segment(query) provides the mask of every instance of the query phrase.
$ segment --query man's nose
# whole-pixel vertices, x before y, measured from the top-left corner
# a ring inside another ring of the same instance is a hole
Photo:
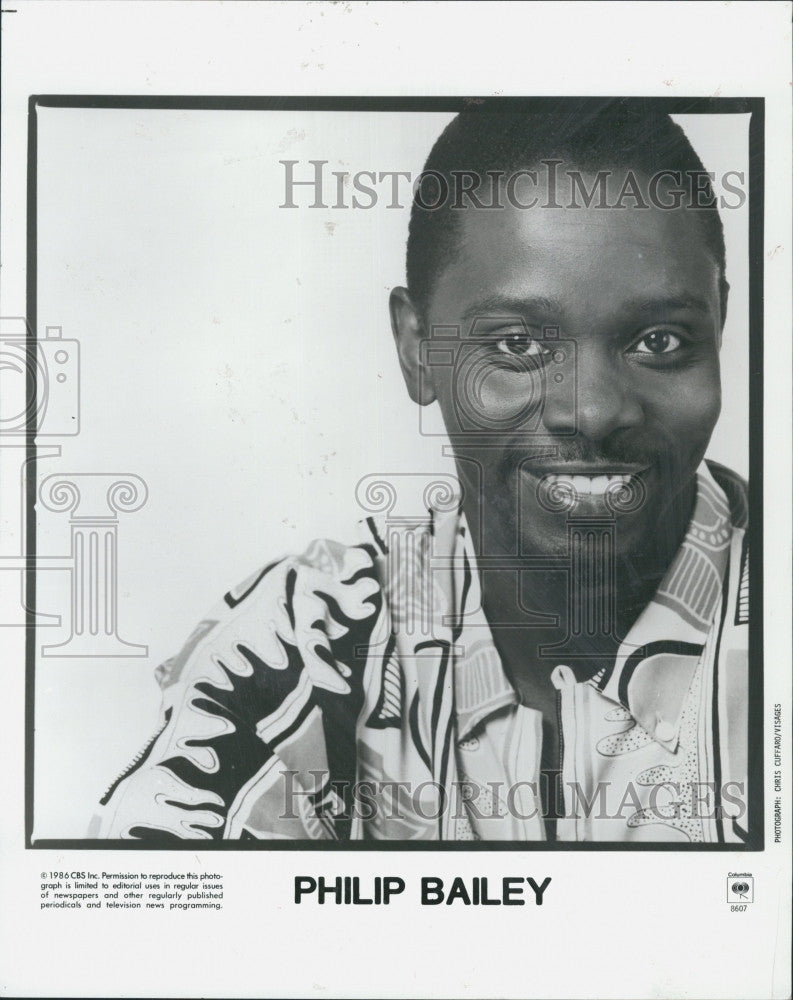
[[[547,380],[542,422],[549,434],[578,434],[594,442],[600,442],[616,431],[638,426],[643,420],[643,410],[634,388],[622,370],[619,361],[610,351],[599,345],[596,349],[576,352],[575,369],[566,371],[562,380]]]

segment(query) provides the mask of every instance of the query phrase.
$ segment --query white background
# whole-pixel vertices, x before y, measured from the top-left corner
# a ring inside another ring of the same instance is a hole
[[[333,160],[327,169],[418,169],[448,115],[41,111],[39,325],[59,325],[82,344],[82,433],[40,470],[137,472],[149,483],[150,499],[139,513],[120,517],[120,633],[150,646],[150,658],[114,662],[57,660],[38,674],[37,835],[80,836],[92,803],[155,723],[157,696],[151,666],[173,651],[225,589],[282,551],[298,548],[316,534],[346,537],[356,516],[351,490],[361,474],[438,468],[438,441],[418,437],[416,413],[401,388],[385,313],[389,287],[402,281],[407,212],[284,210],[274,160]],[[8,705],[13,706],[4,734],[1,989],[10,994],[783,996],[784,978],[772,986],[775,950],[788,947],[784,855],[85,854],[22,851],[22,644],[18,632],[3,630]],[[623,93],[767,96],[771,143],[766,232],[768,720],[773,701],[788,705],[789,90],[787,5],[21,5],[3,18],[3,314],[24,313],[25,99],[31,93]],[[386,912],[306,910],[290,903],[294,873],[553,875],[543,909],[438,911],[415,906],[415,893]],[[120,913],[100,922],[93,915],[38,910],[38,870],[91,864],[109,871],[195,863],[228,876],[227,910],[158,920]],[[725,415],[711,454],[745,471],[745,299],[732,297],[725,341]],[[708,169],[740,169],[741,135],[734,145],[684,122]],[[742,916],[727,912],[723,889],[727,871],[754,871],[756,903]],[[736,292],[746,284],[733,272],[740,264],[742,213],[727,213],[729,269]],[[46,555],[64,552],[69,544],[65,518],[41,525]],[[49,938],[47,963],[30,964],[22,941]],[[46,574],[56,604],[66,574]],[[164,935],[155,963],[139,960]],[[776,953],[776,976],[788,965],[783,951]]]

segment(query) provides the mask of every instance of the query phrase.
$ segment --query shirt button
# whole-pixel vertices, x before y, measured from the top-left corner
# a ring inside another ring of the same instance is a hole
[[[675,737],[675,729],[670,723],[663,721],[659,721],[655,729],[655,739],[661,742],[669,742]]]
[[[459,741],[458,746],[460,749],[468,751],[476,751],[480,745],[480,740],[474,736]]]

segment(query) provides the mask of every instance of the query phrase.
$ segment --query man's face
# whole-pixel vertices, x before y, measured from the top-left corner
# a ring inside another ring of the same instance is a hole
[[[450,433],[466,493],[466,514],[480,518],[486,552],[561,553],[566,550],[568,516],[615,519],[618,553],[641,552],[665,533],[678,535],[690,512],[696,471],[704,455],[720,408],[719,351],[722,321],[717,266],[707,250],[693,210],[627,209],[506,209],[462,211],[460,251],[436,281],[425,319],[425,337],[436,327],[459,327],[461,340],[454,365],[424,363],[420,375],[430,380]],[[549,339],[558,327],[558,344]]]

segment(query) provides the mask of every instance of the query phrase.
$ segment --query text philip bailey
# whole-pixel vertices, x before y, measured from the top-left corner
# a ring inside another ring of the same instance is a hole
[[[419,888],[421,905],[458,904],[469,906],[502,905],[525,905],[532,902],[539,906],[543,904],[544,893],[551,881],[549,876],[539,882],[530,876],[491,878],[484,876],[442,878],[435,876],[420,877]],[[323,905],[327,903],[338,905],[389,905],[392,899],[405,893],[406,881],[400,876],[377,876],[365,879],[357,876],[340,876],[330,877],[305,875],[294,877],[294,900],[297,905],[308,901]]]

